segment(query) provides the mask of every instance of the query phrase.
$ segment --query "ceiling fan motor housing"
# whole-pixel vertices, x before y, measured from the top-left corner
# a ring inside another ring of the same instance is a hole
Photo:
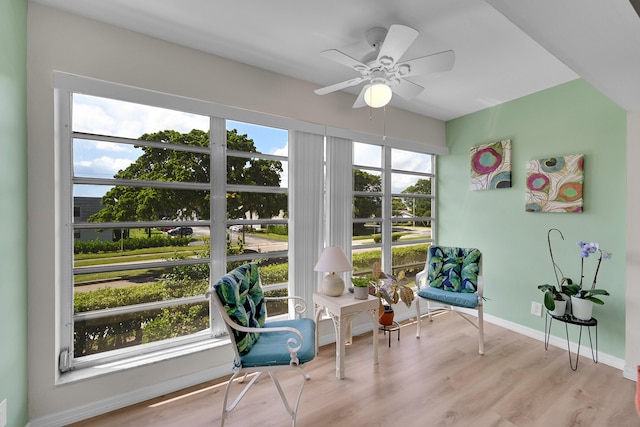
[[[366,33],[366,39],[369,45],[374,49],[379,50],[386,37],[388,31],[384,28],[380,27],[376,27],[369,29]]]

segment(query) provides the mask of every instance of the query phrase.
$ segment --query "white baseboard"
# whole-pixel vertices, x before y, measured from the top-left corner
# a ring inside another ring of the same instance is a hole
[[[158,384],[140,389],[135,390],[116,396],[47,416],[30,420],[28,427],[60,427],[83,420],[138,403],[166,394],[206,382],[226,375],[230,373],[230,367],[225,365],[177,378]]]
[[[544,331],[535,330],[530,328],[489,315],[485,314],[484,317],[485,321],[505,328],[510,330],[535,339],[544,343]],[[621,359],[602,352],[598,351],[597,356],[598,363],[602,363],[622,371],[625,378],[634,379],[636,378],[627,376],[625,366],[625,361]],[[551,335],[549,338],[549,344],[567,350],[567,343],[566,339]],[[580,345],[580,354],[591,358],[591,347],[586,345]],[[574,358],[578,347],[576,343],[570,342],[570,348]]]

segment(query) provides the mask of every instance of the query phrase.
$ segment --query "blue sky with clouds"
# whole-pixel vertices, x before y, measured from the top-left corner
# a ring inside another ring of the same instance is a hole
[[[73,121],[74,131],[131,138],[136,139],[145,133],[151,133],[171,129],[187,134],[193,129],[209,130],[209,117],[121,101],[78,94],[74,94],[73,103]],[[107,178],[130,165],[140,156],[141,150],[131,145],[84,140],[77,140],[74,145],[74,170],[77,176]],[[254,141],[257,150],[262,153],[288,156],[288,132],[284,130],[234,121],[227,121],[227,129],[237,129],[239,134],[245,134]],[[430,156],[394,149],[392,155],[392,168],[424,172],[430,171]],[[380,167],[380,147],[366,144],[355,144],[354,155],[357,164]],[[74,190],[74,196],[87,196],[100,197],[110,188],[91,186],[78,186]],[[393,192],[399,192],[415,182],[417,178],[395,174],[393,178]],[[285,164],[285,172],[282,177],[283,185],[287,184],[288,172]]]

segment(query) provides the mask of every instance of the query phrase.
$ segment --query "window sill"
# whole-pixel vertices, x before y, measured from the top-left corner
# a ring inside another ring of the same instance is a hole
[[[124,371],[130,369],[152,364],[185,356],[190,354],[231,345],[228,338],[221,339],[208,339],[208,340],[167,349],[160,350],[142,355],[136,356],[113,362],[107,362],[103,364],[87,367],[74,369],[60,375],[57,381],[57,385],[62,385],[76,382]]]

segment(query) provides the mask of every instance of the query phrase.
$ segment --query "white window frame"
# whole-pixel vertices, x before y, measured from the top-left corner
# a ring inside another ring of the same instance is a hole
[[[202,115],[210,116],[210,149],[205,149],[211,158],[211,169],[210,184],[189,184],[177,186],[198,189],[206,189],[211,192],[211,212],[209,221],[186,221],[184,225],[205,225],[210,228],[212,241],[218,244],[211,244],[211,255],[208,260],[190,261],[174,261],[168,263],[178,265],[206,262],[210,264],[210,280],[216,280],[226,272],[226,263],[234,259],[252,259],[250,255],[226,256],[226,228],[236,222],[226,219],[225,194],[229,191],[272,193],[287,193],[289,189],[257,186],[226,184],[226,160],[228,155],[275,160],[288,161],[288,157],[226,150],[226,119],[211,115],[224,113],[231,120],[282,128],[290,122],[274,119],[267,115],[254,114],[246,115],[232,109],[220,109],[211,104],[133,88],[56,72],[54,78],[56,129],[56,175],[59,181],[56,197],[56,211],[58,220],[56,262],[59,267],[56,288],[59,299],[59,370],[63,372],[85,368],[147,354],[155,354],[200,342],[228,341],[224,324],[219,320],[214,307],[210,305],[211,331],[203,331],[185,336],[81,357],[77,360],[73,356],[73,329],[74,321],[99,317],[109,314],[134,312],[146,309],[205,301],[204,295],[175,300],[158,302],[73,315],[73,275],[73,229],[95,227],[91,225],[73,223],[73,184],[95,184],[99,181],[94,179],[73,178],[72,141],[79,136],[100,140],[99,136],[73,134],[72,128],[72,97],[75,92],[108,99],[114,99]],[[134,227],[157,226],[156,222],[130,222],[117,225]],[[245,223],[280,223],[289,225],[289,220],[246,220]],[[288,257],[288,250],[266,255],[265,257]],[[101,224],[108,229],[116,224]],[[213,203],[215,199],[224,203]],[[112,183],[113,179],[103,180]]]
[[[289,293],[305,297],[308,307],[313,307],[312,293],[320,288],[322,273],[312,270],[324,246],[331,244],[343,245],[350,254],[352,222],[352,187],[343,185],[351,182],[352,166],[350,153],[352,140],[379,145],[382,138],[385,146],[434,154],[446,154],[448,150],[442,147],[327,126],[249,110],[231,107],[200,100],[54,71],[53,75],[54,109],[55,178],[56,182],[55,207],[55,259],[56,349],[60,357],[57,362],[58,370],[63,371],[72,366],[77,369],[87,366],[119,361],[110,365],[111,369],[122,369],[126,366],[139,365],[228,343],[228,339],[212,338],[225,328],[214,321],[210,332],[175,339],[176,346],[168,346],[163,342],[145,345],[149,358],[135,349],[125,349],[109,358],[97,358],[84,365],[74,364],[65,350],[70,348],[73,338],[70,326],[73,312],[72,294],[73,236],[72,230],[73,200],[69,171],[72,170],[70,145],[71,137],[71,93],[78,93],[154,106],[211,117],[210,135],[212,159],[226,160],[225,152],[226,132],[225,119],[289,130]],[[220,277],[225,273],[227,259],[212,247],[210,262],[211,279]],[[226,175],[221,180],[211,176],[212,190],[219,194],[226,194]],[[211,238],[218,241],[226,241],[226,227],[211,226]],[[225,218],[227,208],[212,202],[210,218]],[[98,374],[87,371],[77,376],[58,376],[58,382],[67,382]],[[226,171],[226,165],[216,164],[214,170]],[[326,166],[322,155],[326,146]]]
[[[435,192],[436,186],[436,155],[426,147],[421,151],[419,147],[401,148],[385,144],[374,144],[357,141],[353,142],[363,143],[381,147],[381,159],[380,166],[369,166],[356,164],[354,159],[352,163],[352,173],[356,170],[367,170],[379,172],[381,177],[381,192],[369,192],[355,191],[352,184],[351,201],[357,196],[379,196],[382,202],[381,217],[372,218],[368,220],[380,221],[381,226],[381,243],[358,245],[362,249],[368,248],[381,250],[381,267],[383,271],[392,272],[392,247],[397,246],[406,246],[424,243],[431,243],[435,241],[436,217],[435,213],[437,208]],[[415,221],[430,221],[432,237],[408,242],[392,242],[392,232],[394,223],[406,221],[392,216],[392,202],[395,197],[410,197],[416,195],[392,192],[392,177],[393,173],[402,173],[431,179],[431,196],[417,196],[431,199],[431,217],[416,217]],[[395,148],[431,156],[431,172],[416,172],[392,168],[392,152]],[[363,222],[363,219],[351,217],[351,231],[355,223]]]

